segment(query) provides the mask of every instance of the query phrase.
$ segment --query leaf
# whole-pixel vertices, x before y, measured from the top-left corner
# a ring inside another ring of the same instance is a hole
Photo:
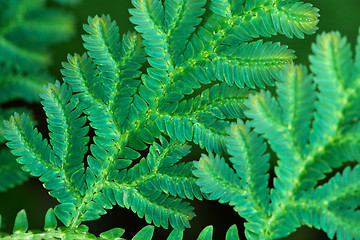
[[[183,231],[177,230],[179,229],[174,229],[174,231],[173,229],[166,240],[182,240],[183,238]]]
[[[147,41],[144,43],[146,52],[151,58],[148,59],[149,64],[153,67],[158,69],[167,70],[170,64],[165,60],[166,45],[160,43],[166,43],[165,37],[164,26],[164,9],[161,1],[156,0],[149,2],[144,1],[140,0],[132,0],[132,3],[135,8],[133,9],[128,9],[131,15],[130,20],[133,24],[138,25],[134,28],[139,32],[142,33],[142,37]]]
[[[235,224],[233,225],[228,229],[226,233],[226,237],[225,240],[237,240],[241,239],[239,238],[237,226]]]
[[[54,211],[51,207],[46,213],[45,218],[44,230],[46,231],[55,230],[57,226],[57,221],[55,216]]]
[[[125,230],[120,228],[114,228],[112,229],[111,229],[107,231],[100,234],[100,238],[102,238],[111,240],[119,238],[124,234]]]
[[[154,226],[148,225],[150,226],[147,226],[141,229],[132,239],[133,240],[151,240],[153,235],[154,230]]]
[[[210,226],[205,227],[201,232],[198,237],[197,240],[211,240],[213,235],[213,226],[210,225]]]
[[[25,233],[28,229],[28,222],[26,213],[24,209],[20,211],[17,214],[14,225],[13,232],[14,233]]]

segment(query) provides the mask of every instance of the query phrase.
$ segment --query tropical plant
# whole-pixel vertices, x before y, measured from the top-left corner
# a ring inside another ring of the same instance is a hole
[[[330,239],[356,239],[360,239],[360,208],[360,164],[360,120],[360,35],[358,39],[355,61],[353,61],[351,49],[346,39],[336,32],[320,34],[316,43],[312,45],[313,54],[310,58],[312,74],[308,74],[304,66],[290,66],[285,69],[276,85],[276,97],[264,91],[249,97],[246,103],[247,109],[244,115],[251,120],[245,121],[239,120],[230,127],[227,143],[232,169],[220,155],[203,155],[199,162],[195,163],[196,169],[193,173],[200,179],[196,182],[201,188],[202,192],[210,194],[209,198],[224,203],[229,203],[240,216],[246,219],[246,235],[248,239],[275,239],[285,237],[302,225],[313,227],[325,231]],[[269,157],[268,144],[278,159],[275,168],[276,178],[269,180]],[[270,181],[273,181],[273,188],[269,188]]]
[[[303,38],[305,33],[309,34],[315,32],[318,19],[318,10],[311,5],[297,1],[276,1],[190,0],[177,1],[173,0],[133,0],[134,9],[129,9],[137,32],[124,34],[121,41],[116,23],[107,16],[89,18],[84,28],[87,33],[83,38],[87,54],[69,56],[62,71],[64,83],[48,84],[41,96],[48,123],[50,143],[44,139],[25,114],[14,114],[5,124],[5,137],[8,141],[7,145],[26,171],[40,179],[53,197],[61,203],[48,211],[45,232],[27,232],[26,212],[20,212],[15,224],[15,232],[7,238],[28,238],[54,237],[93,238],[83,222],[98,219],[115,205],[131,209],[141,218],[158,227],[175,228],[168,239],[181,239],[184,230],[195,215],[191,206],[181,199],[203,199],[208,194],[202,194],[192,174],[193,165],[192,161],[181,161],[190,151],[190,142],[208,151],[220,154],[227,151],[225,129],[238,118],[243,118],[244,101],[254,89],[273,85],[279,78],[281,70],[294,59],[293,51],[278,43],[264,42],[258,38],[281,34]],[[99,237],[112,238],[124,230],[115,229]],[[235,226],[229,229],[228,235],[231,240],[237,235]],[[204,229],[200,237],[211,236],[212,231],[210,227]],[[55,216],[64,224],[65,228],[56,228]],[[94,131],[94,135],[89,134],[90,127]],[[140,236],[152,237],[150,233]],[[144,66],[143,74],[139,69]],[[147,227],[146,232],[154,228]]]

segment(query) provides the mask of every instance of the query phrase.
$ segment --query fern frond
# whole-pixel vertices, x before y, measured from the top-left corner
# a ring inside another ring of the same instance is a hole
[[[317,37],[317,43],[312,45],[314,55],[310,56],[310,60],[311,64],[310,68],[315,75],[314,80],[316,84],[318,84],[319,91],[317,98],[319,99],[316,105],[315,119],[310,136],[310,141],[312,148],[322,147],[328,139],[333,137],[337,129],[336,126],[342,117],[342,111],[347,100],[348,96],[345,90],[348,86],[348,80],[350,79],[351,67],[353,62],[349,44],[346,42],[346,38],[341,38],[339,33],[331,32],[333,33],[323,34]]]
[[[5,122],[5,137],[8,141],[7,146],[12,149],[12,153],[18,157],[16,161],[25,166],[21,168],[25,171],[30,172],[31,175],[40,177],[40,181],[44,182],[44,187],[51,190],[50,195],[57,198],[60,203],[55,210],[59,209],[58,217],[67,225],[71,219],[71,213],[74,207],[78,202],[80,193],[78,189],[70,187],[66,175],[66,171],[62,166],[60,159],[55,154],[46,140],[42,140],[42,135],[34,128],[27,116],[16,114],[9,119],[9,121]]]
[[[89,138],[85,137],[88,132],[88,126],[84,127],[86,120],[85,116],[81,117],[81,110],[75,107],[78,105],[78,100],[72,100],[72,91],[64,84],[60,86],[60,83],[56,80],[55,85],[49,84],[45,89],[44,93],[40,94],[40,95],[43,100],[41,102],[44,108],[47,117],[48,127],[50,131],[49,136],[53,151],[62,163],[62,167],[66,170],[67,177],[69,178],[76,172],[80,173],[80,172],[84,173],[83,158],[88,149],[84,146],[88,143]],[[75,180],[72,184],[76,184],[75,188],[84,191],[83,181]]]
[[[103,101],[103,93],[99,84],[97,73],[95,66],[89,58],[84,54],[83,56],[75,55],[74,57],[68,56],[69,63],[63,63],[64,68],[62,72],[64,76],[64,81],[69,84],[74,93],[79,92],[77,96],[80,100],[83,111],[89,116],[88,118],[91,122],[91,127],[95,128],[97,137],[94,141],[99,140],[98,144],[105,148],[108,151],[114,151],[114,145],[105,143],[108,138],[111,142],[111,139],[118,138],[118,134],[116,134],[116,130],[120,132],[119,128],[115,126],[116,122],[112,119],[109,107]]]
[[[262,214],[266,215],[269,207],[270,202],[268,184],[269,176],[268,171],[270,167],[269,164],[269,154],[264,154],[267,148],[263,138],[257,135],[252,130],[250,133],[250,126],[249,122],[244,123],[239,119],[236,124],[232,124],[228,132],[230,135],[227,140],[228,153],[232,156],[230,159],[238,176],[241,180],[242,186],[248,193],[248,198],[251,198],[252,202],[258,205],[253,208],[257,209]]]
[[[279,80],[276,84],[277,90],[278,100],[282,110],[282,117],[284,125],[287,126],[288,130],[294,138],[294,143],[300,150],[304,152],[307,143],[310,130],[310,126],[312,119],[312,113],[314,110],[316,97],[315,86],[312,81],[312,76],[307,74],[307,69],[302,66],[288,66],[282,73]]]
[[[241,88],[245,85],[254,88],[258,86],[265,89],[265,84],[272,86],[274,84],[272,78],[279,80],[278,71],[291,62],[294,57],[292,50],[288,50],[286,46],[282,46],[278,43],[271,44],[269,41],[263,44],[262,39],[258,41],[249,43],[243,43],[237,46],[231,47],[222,46],[215,50],[218,55],[214,61],[216,75],[217,79],[224,81],[231,85],[235,84]]]
[[[344,170],[342,174],[338,173],[323,185],[318,187],[306,194],[303,198],[304,203],[301,204],[303,217],[302,218],[305,224],[324,230],[330,238],[334,238],[335,233],[338,239],[358,239],[360,236],[360,231],[357,225],[360,219],[360,213],[358,209],[359,203],[359,192],[360,187],[358,181],[360,175],[359,166],[357,166],[351,170],[349,166]],[[311,198],[312,202],[307,202],[309,198]]]
[[[100,75],[101,85],[104,91],[102,95],[106,103],[114,104],[115,96],[122,92],[124,94],[128,91],[134,91],[132,88],[128,89],[123,89],[128,85],[127,81],[132,80],[140,75],[140,71],[137,71],[145,60],[142,46],[137,35],[129,33],[123,37],[123,44],[121,44],[117,24],[108,16],[104,16],[100,17],[96,16],[94,18],[88,17],[88,25],[84,25],[84,29],[90,35],[83,35],[84,42],[84,47],[88,50],[88,54],[92,59],[101,73]],[[129,87],[134,84],[130,83]],[[124,99],[127,95],[123,96]]]
[[[245,223],[247,235],[261,234],[257,231],[261,225],[265,224],[270,208],[270,200],[269,189],[267,188],[268,180],[268,174],[265,173],[269,170],[268,155],[263,155],[266,148],[261,137],[257,136],[254,132],[250,132],[250,126],[248,123],[244,124],[239,120],[237,124],[232,124],[229,132],[232,136],[227,138],[227,145],[229,154],[233,156],[229,159],[234,165],[237,174],[225,163],[224,159],[212,155],[202,157],[199,162],[194,163],[196,168],[193,172],[199,179],[197,182],[203,192],[208,193],[211,200],[215,200],[219,199],[219,203],[228,203],[234,206],[234,210],[249,221],[249,223]]]
[[[3,120],[8,120],[13,113],[16,112],[21,112],[26,114],[37,124],[35,120],[34,119],[33,113],[28,109],[24,107],[11,107],[13,108],[9,108],[1,109],[0,114],[0,122],[2,123],[5,121]],[[6,139],[5,138],[4,127],[3,123],[1,126],[0,124],[0,143],[5,143]]]
[[[318,180],[324,179],[326,174],[343,165],[345,161],[359,160],[359,149],[357,145],[360,139],[358,119],[346,120],[346,114],[357,111],[357,95],[352,88],[357,86],[356,73],[351,56],[350,47],[338,33],[321,34],[313,48],[314,54],[311,58],[311,68],[315,76],[308,75],[305,67],[287,66],[276,84],[278,94],[277,98],[271,96],[270,92],[262,92],[250,96],[245,103],[248,108],[245,112],[246,116],[251,119],[248,128],[253,127],[255,132],[263,135],[279,159],[275,168],[274,188],[270,195],[271,201],[268,214],[260,215],[260,221],[251,221],[246,227],[246,235],[250,238],[281,238],[288,235],[304,224],[324,230],[332,239],[335,233],[339,239],[357,239],[359,235],[354,223],[359,220],[359,187],[356,181],[360,167],[356,166],[353,170],[346,168],[343,175],[337,174],[327,183],[314,189]],[[234,151],[233,141],[227,143],[228,152],[233,155]],[[241,151],[243,145],[236,145],[236,151]],[[243,143],[251,137],[244,138],[236,143]],[[256,170],[249,170],[244,173],[256,173]],[[242,185],[239,193],[247,189]],[[230,159],[236,168],[238,163]],[[246,218],[246,213],[239,214]],[[246,154],[238,154],[244,158]],[[251,146],[257,146],[254,142]]]
[[[136,0],[132,0],[132,3],[135,8],[133,9],[128,9],[131,15],[130,20],[133,24],[138,25],[134,28],[140,33],[142,33],[142,37],[144,38],[145,51],[151,58],[148,59],[150,65],[155,68],[166,70],[170,67],[169,62],[169,57],[166,44],[166,37],[164,29],[164,9],[162,1],[156,0],[152,1]]]
[[[165,13],[165,17],[164,28],[169,38],[168,40],[170,53],[175,54],[172,58],[173,64],[181,62],[181,56],[186,46],[187,40],[191,34],[195,31],[195,27],[200,24],[201,20],[200,16],[202,16],[206,9],[202,8],[206,4],[206,0],[183,0],[179,1],[175,0],[168,0],[164,2]]]
[[[215,200],[219,199],[219,202],[224,203],[229,202],[230,205],[235,205],[236,211],[244,211],[243,204],[237,204],[245,199],[246,194],[241,187],[241,183],[239,179],[233,170],[226,164],[224,159],[219,157],[219,155],[215,156],[211,154],[209,156],[203,155],[199,162],[194,162],[196,169],[194,169],[193,174],[199,179],[195,182],[200,186],[202,192],[209,193],[209,200]]]
[[[244,8],[238,7],[245,1],[219,0],[212,0],[210,3],[210,9],[216,14],[224,19],[228,25],[233,27],[231,34],[228,38],[228,41],[234,41],[234,37],[239,41],[248,41],[260,36],[269,37],[278,33],[286,35],[288,37],[292,38],[294,35],[299,38],[304,38],[304,34],[312,34],[317,30],[318,16],[318,9],[313,7],[311,4],[297,1],[266,1],[246,0]]]
[[[293,60],[294,54],[285,46],[259,41],[248,43],[234,40],[236,26],[234,19],[249,11],[258,11],[266,3],[249,1],[242,7],[243,1],[228,1],[225,10],[232,13],[224,17],[210,12],[205,16],[203,26],[199,26],[206,7],[214,9],[212,4],[226,1],[184,0],[131,0],[135,8],[130,10],[131,19],[140,35],[133,33],[125,34],[121,43],[116,23],[107,16],[90,18],[84,28],[87,33],[83,37],[87,54],[68,56],[68,62],[63,64],[64,85],[50,85],[42,96],[50,131],[50,145],[46,143],[28,121],[17,115],[8,122],[7,139],[14,152],[21,155],[18,161],[26,164],[24,168],[37,174],[61,204],[55,207],[54,214],[64,223],[68,232],[87,231],[80,223],[97,219],[115,204],[130,209],[148,222],[158,226],[176,228],[170,237],[179,239],[181,230],[190,226],[189,221],[195,216],[193,208],[181,198],[200,199],[204,197],[195,183],[195,178],[190,174],[193,169],[193,163],[178,163],[190,152],[186,142],[192,142],[209,151],[219,154],[226,151],[225,142],[227,135],[225,130],[235,119],[244,117],[244,100],[251,91],[244,85],[254,88],[273,84],[279,77],[278,70]],[[231,203],[239,213],[248,215],[247,234],[267,233],[268,208],[267,178],[266,171],[256,171],[240,180],[238,175],[218,156],[210,155],[209,159],[202,160],[200,175],[206,176],[203,188],[210,193],[212,198]],[[267,168],[267,157],[262,139],[246,127],[242,134],[251,136],[250,142],[261,149],[260,155],[256,155],[251,147],[247,150],[259,165]],[[317,14],[316,9],[297,4],[294,10],[297,14]],[[88,129],[84,125],[87,120],[94,130],[93,143],[89,145],[90,152],[86,154],[88,140],[86,136]],[[135,238],[151,238],[153,227],[145,227]],[[272,127],[272,118],[281,119],[276,113],[270,113],[265,126]],[[211,238],[211,227],[204,230],[199,239]],[[151,66],[141,75],[140,66],[146,59]],[[257,185],[264,191],[255,191],[258,196],[248,193]],[[281,142],[289,138],[283,132],[279,132]],[[236,238],[236,231],[231,230],[228,236]],[[264,207],[258,204],[259,199],[265,199]],[[122,231],[109,231],[105,237]],[[230,191],[225,192],[229,183],[234,187]],[[220,180],[216,176],[217,169],[221,169]],[[254,164],[248,163],[248,167],[256,170]],[[45,167],[36,173],[37,165]],[[20,122],[26,122],[20,132]],[[247,190],[242,189],[244,184],[249,186]],[[269,8],[278,7],[268,3]],[[274,104],[276,110],[282,106]],[[286,35],[290,36],[289,32],[282,30]],[[255,204],[257,209],[249,210]],[[257,30],[262,30],[259,24]]]
[[[114,195],[118,205],[123,207],[130,208],[141,217],[145,217],[145,219],[148,223],[152,223],[156,226],[161,226],[167,229],[170,221],[171,226],[178,229],[182,229],[185,227],[190,227],[189,220],[194,217],[193,208],[189,206],[189,204],[178,199],[164,195],[159,192],[152,191],[144,187],[136,189],[113,183],[110,187],[114,190]]]
[[[101,73],[100,78],[102,90],[103,91],[101,95],[103,96],[106,103],[109,99],[105,99],[111,95],[111,90],[112,92],[117,81],[119,83],[119,76],[120,70],[118,64],[120,60],[120,50],[121,46],[120,41],[119,31],[114,21],[111,21],[110,16],[105,16],[101,17],[95,16],[94,18],[88,17],[88,24],[84,24],[84,28],[88,35],[83,35],[82,37],[84,41],[84,46],[88,51],[89,56],[92,58],[97,67]]]
[[[273,98],[269,92],[262,92],[252,96],[250,96],[246,104],[250,110],[245,111],[246,116],[252,119],[251,126],[255,127],[255,131],[263,135],[268,140],[271,147],[277,154],[279,160],[278,165],[275,169],[275,173],[279,177],[274,180],[274,187],[283,198],[287,195],[288,189],[292,189],[293,185],[298,183],[291,183],[292,176],[292,172],[296,172],[300,164],[302,163],[300,148],[294,144],[294,140],[290,134],[289,134],[287,126],[283,124],[282,111],[278,102]]]
[[[192,140],[202,148],[205,147],[207,151],[212,152],[221,153],[224,143],[224,133],[218,131],[215,129],[222,129],[228,126],[228,122],[222,120],[230,120],[243,117],[244,105],[244,100],[248,95],[248,89],[241,89],[223,83],[219,85],[217,84],[203,91],[202,94],[188,100],[184,100],[177,104],[165,104],[161,107],[159,116],[156,121],[160,129],[164,129],[169,136],[180,141],[190,141]]]

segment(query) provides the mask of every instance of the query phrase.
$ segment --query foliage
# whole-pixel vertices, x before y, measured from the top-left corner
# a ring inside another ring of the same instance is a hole
[[[133,0],[134,9],[129,9],[137,32],[124,34],[121,41],[116,23],[107,16],[90,18],[84,28],[87,33],[83,38],[87,54],[68,56],[68,62],[63,63],[64,84],[49,84],[41,95],[43,106],[47,116],[50,141],[45,140],[25,114],[14,114],[5,124],[5,137],[8,141],[7,145],[26,171],[39,178],[51,195],[60,202],[52,211],[65,226],[62,231],[75,232],[84,228],[82,222],[98,219],[116,204],[129,209],[148,222],[158,227],[173,227],[180,235],[195,215],[191,206],[181,199],[202,199],[208,196],[201,193],[192,174],[193,165],[191,161],[181,161],[191,150],[187,142],[191,142],[210,152],[222,153],[227,151],[225,146],[226,128],[238,118],[244,117],[244,101],[252,90],[274,84],[274,80],[278,80],[280,70],[294,59],[293,51],[278,43],[264,42],[259,37],[269,37],[278,33],[301,38],[316,31],[318,10],[311,5],[296,1],[267,1],[199,0],[166,1],[154,0]],[[208,239],[212,232],[211,228],[205,228],[199,239]],[[149,66],[143,74],[140,70],[147,59]],[[234,228],[230,228],[227,236],[236,236]],[[173,232],[173,239],[182,239]],[[90,127],[94,132],[94,136],[89,134]]]
[[[251,120],[244,122],[240,120],[232,125],[228,132],[227,144],[232,169],[220,155],[203,155],[199,162],[195,163],[196,169],[193,173],[200,178],[197,182],[203,192],[210,194],[210,199],[217,200],[222,203],[228,203],[245,219],[246,235],[248,239],[273,239],[285,237],[302,225],[312,226],[326,232],[329,238],[344,239],[360,239],[360,229],[358,225],[360,221],[360,187],[359,183],[360,173],[360,123],[359,119],[360,87],[360,35],[357,42],[355,61],[353,60],[350,45],[336,32],[318,35],[316,43],[312,45],[313,54],[310,58],[312,74],[308,74],[305,67],[292,65],[285,69],[276,85],[277,98],[264,91],[249,97],[246,101],[247,109],[244,114]],[[268,144],[278,159],[275,169],[274,187],[269,189],[269,161]],[[357,161],[350,165],[349,161]]]
[[[14,111],[26,111],[29,115],[31,111],[23,108],[25,107],[16,107],[6,108],[5,105],[9,105],[9,102],[21,99],[27,102],[37,102],[44,83],[53,81],[52,77],[44,71],[52,62],[49,49],[52,45],[68,39],[74,32],[74,21],[71,15],[60,9],[59,7],[53,8],[48,7],[46,0],[0,0],[0,83],[0,120],[8,119]],[[16,162],[14,157],[9,153],[7,149],[0,148],[0,191],[4,191],[9,188],[27,179],[28,175],[24,173]],[[0,127],[0,145],[5,142],[3,130],[3,124]],[[68,2],[75,2],[71,0]]]
[[[70,229],[63,227],[57,228],[57,224],[55,215],[53,209],[49,209],[45,215],[44,232],[40,231],[28,231],[28,222],[25,210],[22,210],[17,214],[14,225],[13,234],[11,235],[4,233],[0,233],[0,237],[5,240],[10,239],[16,239],[20,240],[27,239],[66,239],[87,240],[94,239],[117,240],[123,240],[122,236],[126,230],[119,228],[115,228],[102,233],[98,238],[92,234],[88,232],[88,227],[84,225],[79,226],[76,230],[71,231]],[[148,225],[141,229],[131,240],[149,240],[153,239],[154,230],[154,226]],[[239,240],[238,231],[236,225],[234,225],[229,228],[225,237],[225,240]],[[213,229],[211,225],[202,230],[197,239],[198,240],[205,240],[212,239]],[[175,228],[166,239],[169,240],[179,240],[183,239],[183,232]],[[0,217],[0,227],[1,225],[1,215]]]

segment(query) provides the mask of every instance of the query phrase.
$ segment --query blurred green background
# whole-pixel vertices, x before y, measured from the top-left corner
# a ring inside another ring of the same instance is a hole
[[[120,33],[125,33],[134,27],[129,21],[129,15],[128,10],[131,6],[131,0],[83,0],[82,4],[78,5],[74,8],[68,8],[75,14],[77,21],[77,32],[71,40],[65,43],[59,44],[53,47],[54,61],[50,70],[52,75],[57,79],[61,79],[60,68],[61,70],[61,62],[66,61],[67,54],[80,53],[81,55],[84,51],[82,44],[81,34],[83,34],[82,25],[87,22],[87,17],[104,14],[108,14],[117,22],[120,29]],[[30,225],[30,229],[41,229],[43,226],[43,221],[46,210],[51,207],[55,206],[56,201],[49,196],[47,192],[36,179],[32,179],[22,185],[10,190],[5,193],[0,193],[0,213],[7,216],[3,221],[5,225],[2,230],[11,231],[14,219],[17,212],[22,209],[26,209]],[[353,48],[360,24],[360,0],[310,0],[304,2],[309,2],[320,9],[320,20],[318,33],[326,31],[340,31],[342,35],[347,37]],[[185,239],[194,239],[204,227],[210,224],[214,225],[214,240],[223,239],[226,231],[232,224],[237,223],[241,234],[242,232],[242,219],[235,214],[230,207],[213,202],[202,203],[197,202],[193,203],[197,217],[192,220],[192,228],[186,231]],[[99,220],[87,223],[90,227],[90,231],[96,234],[114,227],[121,227],[126,229],[126,238],[133,236],[141,227],[147,225],[144,220],[138,219],[137,215],[128,210],[116,207]],[[295,50],[297,56],[296,63],[308,65],[308,56],[311,51],[311,43],[315,41],[316,35],[312,35],[303,40],[297,39],[287,39],[281,36],[274,36],[270,41],[280,41]],[[319,231],[305,227],[295,233],[285,239],[326,239],[326,235]],[[165,239],[164,234],[167,235],[169,231],[157,229],[155,239]],[[37,114],[44,116],[40,108]]]

